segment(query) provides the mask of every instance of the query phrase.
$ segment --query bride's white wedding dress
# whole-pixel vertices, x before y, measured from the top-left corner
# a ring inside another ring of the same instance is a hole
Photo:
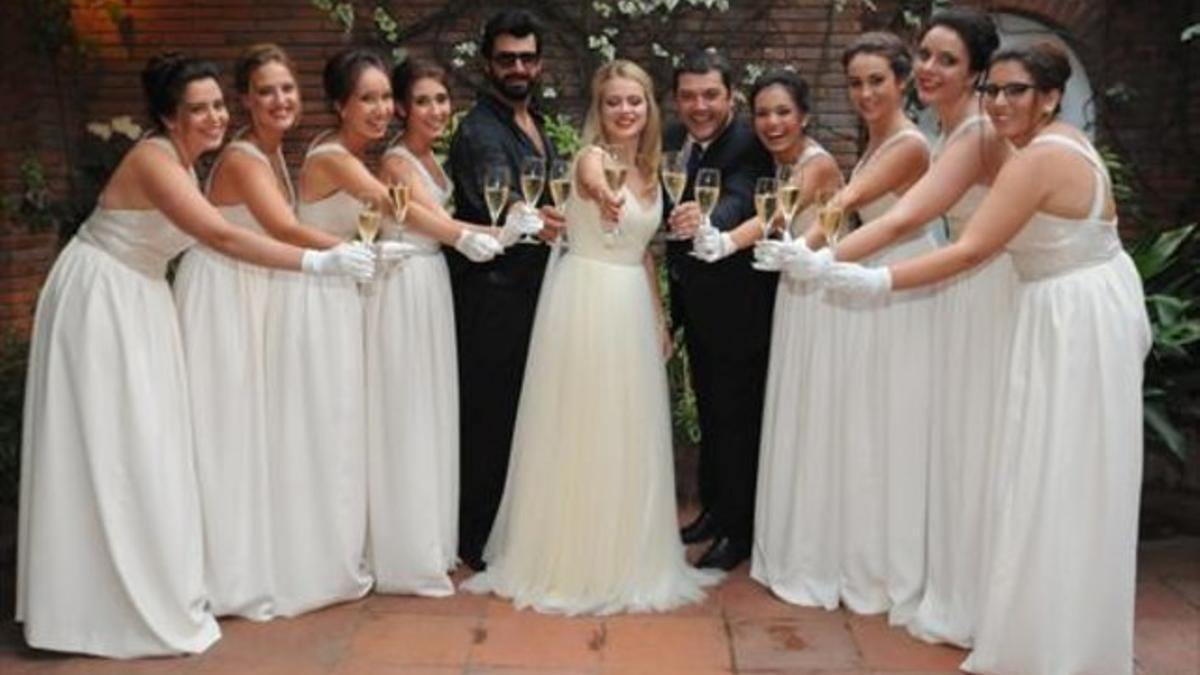
[[[484,554],[489,569],[464,583],[465,590],[495,593],[538,611],[571,614],[666,610],[703,598],[702,586],[717,581],[721,576],[689,566],[678,533],[674,485],[668,387],[659,341],[654,301],[642,257],[660,219],[660,197],[645,205],[626,189],[619,234],[607,243],[596,204],[573,196],[564,205],[570,249],[548,272],[534,325],[503,501]]]

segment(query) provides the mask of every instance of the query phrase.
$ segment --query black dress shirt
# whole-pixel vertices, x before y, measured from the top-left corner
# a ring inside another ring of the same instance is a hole
[[[490,218],[484,197],[483,183],[486,167],[498,164],[508,165],[511,177],[513,194],[519,200],[520,160],[531,155],[545,158],[547,171],[555,158],[554,148],[544,131],[544,118],[536,110],[531,110],[545,153],[541,153],[523,129],[517,125],[513,108],[502,101],[494,93],[482,93],[476,104],[462,120],[449,148],[447,172],[454,183],[455,217],[461,220],[481,224],[490,224]],[[543,192],[541,203],[546,203],[547,195]]]

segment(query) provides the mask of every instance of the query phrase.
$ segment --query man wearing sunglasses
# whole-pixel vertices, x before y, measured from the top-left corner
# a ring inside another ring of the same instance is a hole
[[[490,262],[476,265],[452,251],[447,251],[454,298],[458,358],[460,417],[460,502],[458,551],[461,559],[475,570],[483,569],[482,552],[493,523],[504,488],[513,431],[537,299],[548,256],[547,246],[516,244]],[[456,219],[487,225],[491,222],[484,195],[484,175],[490,166],[507,166],[514,195],[520,195],[517,186],[522,158],[540,156],[549,167],[555,158],[554,148],[546,135],[542,118],[530,104],[542,70],[542,37],[540,25],[532,14],[523,10],[501,10],[485,24],[480,53],[488,86],[462,121],[450,145],[447,169],[455,187]],[[544,225],[539,237],[554,239],[565,223],[557,210],[539,204],[538,214]],[[528,219],[533,213],[522,206],[509,205],[514,217],[520,208]]]

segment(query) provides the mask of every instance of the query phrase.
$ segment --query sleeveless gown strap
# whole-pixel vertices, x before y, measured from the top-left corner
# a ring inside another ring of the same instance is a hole
[[[1050,133],[1041,135],[1033,140],[1029,145],[1048,144],[1057,145],[1065,148],[1086,160],[1090,165],[1096,177],[1097,182],[1087,220],[1092,221],[1098,221],[1103,211],[1106,191],[1111,189],[1111,178],[1107,168],[1094,148],[1066,135]]]
[[[144,142],[152,143],[167,150],[171,155],[182,162],[182,158],[174,144],[168,139],[162,136],[154,136],[145,137]],[[193,165],[188,165],[186,168],[198,187],[200,181]]]
[[[885,151],[889,149],[900,141],[906,138],[916,138],[928,153],[929,147],[929,143],[925,136],[917,128],[905,128],[893,134],[882,142],[875,150],[864,155],[855,166],[851,173],[853,175],[872,161],[883,155]]]
[[[453,185],[443,169],[439,166],[438,171],[441,175],[441,184],[420,159],[398,139],[383,152],[384,157],[391,155],[402,158],[415,166],[427,184],[435,188],[438,193],[444,192],[448,199],[453,189]]]
[[[276,166],[271,164],[271,160],[262,149],[252,143],[241,138],[236,138],[227,145],[209,169],[209,175],[204,181],[204,193],[209,196],[212,191],[212,179],[217,173],[217,169],[226,158],[230,151],[238,150],[263,163],[274,173]],[[292,185],[292,179],[286,170],[277,176],[283,179],[283,185],[289,203],[295,204],[296,200],[295,186]],[[280,167],[284,167],[283,156],[283,149],[276,151],[277,158],[280,162]]]
[[[970,128],[979,124],[987,123],[987,118],[983,115],[977,114],[968,117],[951,130],[949,134],[944,135],[944,140],[941,146],[946,147],[965,134]]]

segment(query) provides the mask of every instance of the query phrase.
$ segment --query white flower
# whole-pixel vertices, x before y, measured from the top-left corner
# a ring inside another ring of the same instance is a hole
[[[611,61],[615,58],[616,49],[609,39],[609,35],[588,35],[588,47],[594,51],[598,52],[606,62]]]
[[[593,10],[602,18],[608,19],[607,18],[611,17],[612,11],[612,7],[609,3],[596,0],[592,3]]]
[[[548,86],[543,86],[541,96],[544,99],[555,99],[558,95],[556,90],[552,87]]]
[[[116,117],[111,120],[111,131],[120,133],[132,141],[138,140],[143,133],[143,129],[133,121],[131,117],[126,115]]]
[[[651,50],[653,55],[660,58],[669,58],[671,55],[669,51],[665,49],[662,45],[654,41],[651,45]]]
[[[112,137],[113,130],[108,124],[101,122],[91,122],[86,125],[86,129],[88,132],[104,141],[108,141]]]

